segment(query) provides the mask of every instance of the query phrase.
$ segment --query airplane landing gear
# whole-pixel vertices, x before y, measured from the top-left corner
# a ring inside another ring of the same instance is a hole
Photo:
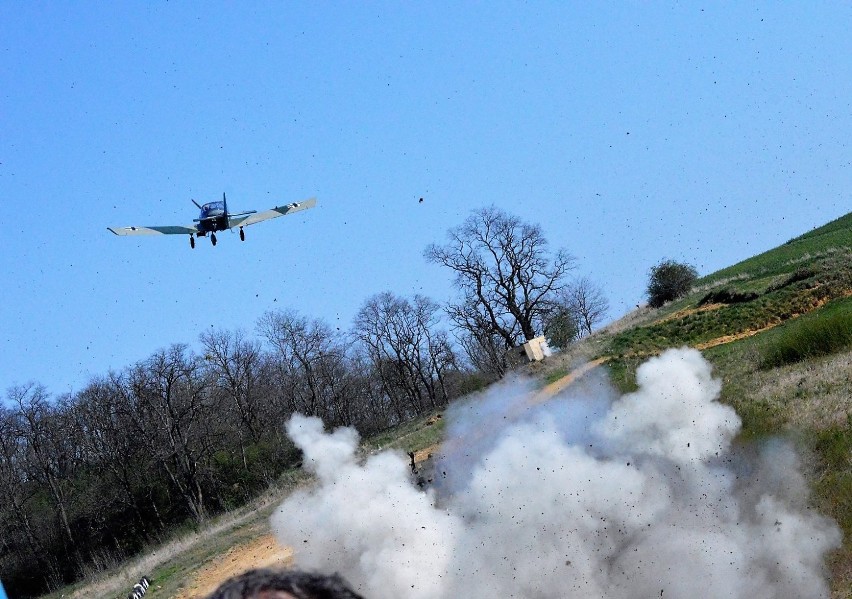
[[[211,236],[211,242],[213,246],[215,246],[217,242],[217,239],[215,233],[211,233],[210,238]]]
[[[195,247],[195,239],[193,235],[190,235],[190,246],[193,250]]]
[[[239,232],[240,239],[241,241],[245,241],[245,235],[244,231],[242,227],[240,227]]]

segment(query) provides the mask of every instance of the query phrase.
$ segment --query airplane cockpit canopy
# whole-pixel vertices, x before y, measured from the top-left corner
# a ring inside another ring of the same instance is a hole
[[[202,206],[202,212],[204,215],[222,213],[224,212],[224,201],[216,201],[214,202],[207,203]]]

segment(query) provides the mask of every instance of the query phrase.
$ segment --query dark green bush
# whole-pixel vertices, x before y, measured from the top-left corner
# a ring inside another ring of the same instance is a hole
[[[787,325],[786,329],[764,346],[760,364],[761,368],[767,369],[801,361],[808,358],[831,354],[852,347],[852,311],[846,310],[795,321]]]
[[[811,278],[818,274],[817,271],[812,268],[804,267],[800,267],[783,280],[776,284],[771,285],[766,289],[766,293],[770,293],[782,289],[800,281],[803,281]]]
[[[544,328],[544,333],[550,345],[555,348],[562,349],[566,349],[570,344],[578,339],[580,335],[580,329],[577,319],[568,307],[561,306],[546,317]]]
[[[758,298],[758,294],[754,292],[740,292],[727,288],[712,291],[707,294],[698,302],[698,306],[701,306],[714,303],[731,304],[748,302]]]
[[[655,308],[661,307],[665,303],[686,295],[697,278],[697,271],[694,266],[684,263],[680,263],[673,260],[665,259],[650,269],[648,286],[646,291],[649,305]]]

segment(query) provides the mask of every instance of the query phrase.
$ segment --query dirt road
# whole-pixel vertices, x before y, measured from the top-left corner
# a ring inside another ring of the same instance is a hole
[[[190,585],[184,590],[173,597],[173,599],[202,599],[217,588],[224,581],[230,577],[250,569],[262,567],[286,567],[292,564],[292,550],[278,545],[272,534],[268,534],[250,542],[235,546],[225,554],[217,558],[197,571]]]

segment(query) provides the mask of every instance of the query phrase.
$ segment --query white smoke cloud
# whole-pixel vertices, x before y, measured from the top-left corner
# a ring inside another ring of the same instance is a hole
[[[353,429],[338,429],[330,435],[324,435],[322,421],[295,414],[288,423],[287,433],[305,453],[305,467],[317,475],[317,487],[299,491],[289,497],[273,517],[273,527],[282,543],[293,547],[297,564],[308,569],[331,572],[339,571],[373,597],[438,597],[443,579],[432,574],[447,571],[451,566],[453,533],[459,524],[453,515],[434,509],[434,497],[411,484],[409,465],[402,455],[384,451],[359,464],[355,458],[358,436]]]
[[[423,492],[412,484],[406,458],[394,452],[382,452],[361,463],[356,459],[357,434],[345,428],[326,435],[319,420],[294,415],[287,432],[305,453],[307,467],[317,474],[317,484],[286,499],[272,520],[279,541],[294,547],[297,567],[340,573],[370,599],[480,597],[628,599],[638,597],[732,599],[828,598],[823,569],[823,554],[840,544],[840,532],[832,522],[804,508],[808,491],[794,452],[782,443],[768,444],[746,457],[730,447],[741,423],[732,409],[717,402],[721,383],[711,377],[711,367],[695,349],[670,350],[642,365],[637,372],[638,391],[618,398],[599,381],[571,387],[568,394],[539,406],[529,406],[529,383],[512,381],[449,410],[445,455],[435,470],[436,491]]]

